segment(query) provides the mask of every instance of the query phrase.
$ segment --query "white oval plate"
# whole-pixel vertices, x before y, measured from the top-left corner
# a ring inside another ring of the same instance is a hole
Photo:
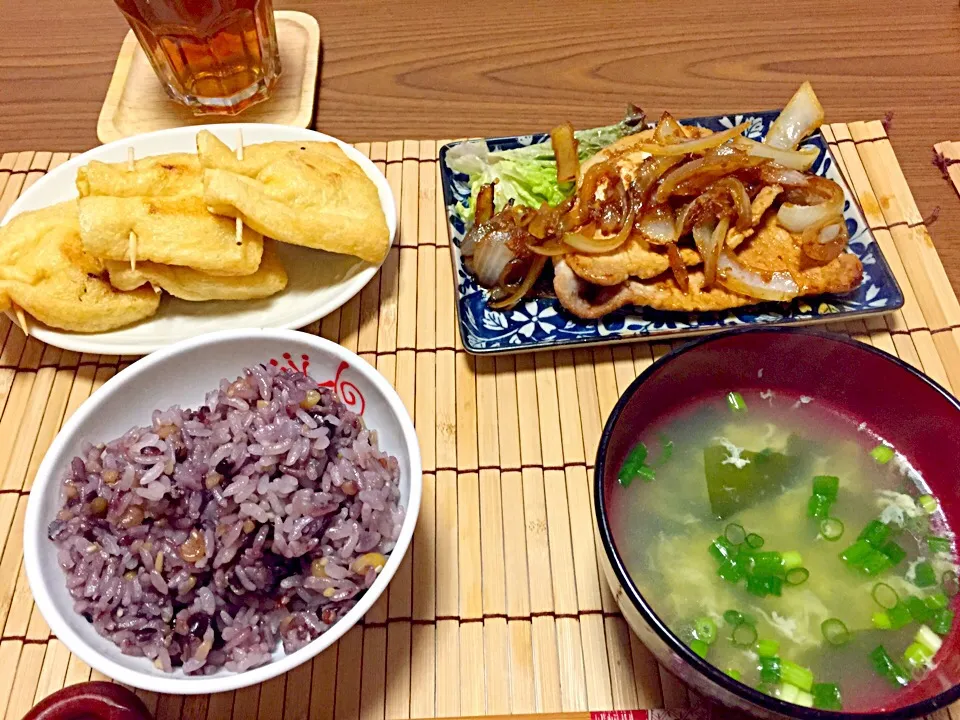
[[[250,328],[298,329],[318,320],[337,309],[354,296],[373,278],[379,268],[352,257],[281,243],[277,244],[288,275],[288,287],[282,292],[264,300],[241,301],[187,302],[165,295],[157,315],[135,325],[105,333],[82,334],[53,329],[30,318],[30,334],[46,343],[71,351],[110,354],[144,355],[175,342],[216,330]],[[127,162],[129,148],[133,147],[135,158],[175,152],[196,152],[196,134],[202,130],[208,130],[234,148],[242,131],[244,146],[271,141],[324,141],[337,143],[361,168],[376,185],[392,243],[396,234],[397,218],[395,201],[385,177],[371,161],[356,149],[337,139],[311,130],[278,125],[234,123],[176,128],[148,133],[113,142],[91,150],[54,169],[28,189],[12,206],[0,224],[4,225],[17,215],[77,197],[75,183],[78,168],[93,160],[108,162]]]

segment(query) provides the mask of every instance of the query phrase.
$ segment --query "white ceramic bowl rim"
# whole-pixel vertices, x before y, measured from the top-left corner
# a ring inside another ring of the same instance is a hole
[[[136,365],[119,373],[104,384],[74,413],[51,444],[39,469],[28,501],[24,529],[24,561],[30,588],[36,603],[55,636],[83,661],[100,672],[123,683],[145,690],[182,695],[214,693],[233,690],[263,682],[288,671],[311,659],[334,643],[356,624],[378,599],[396,572],[409,547],[416,524],[422,494],[422,469],[418,441],[412,421],[401,399],[386,379],[367,362],[342,346],[320,337],[291,330],[232,329],[204,335],[177,343],[137,361]],[[243,339],[289,342],[308,342],[319,350],[344,360],[380,393],[397,419],[409,457],[411,471],[409,496],[399,538],[384,567],[373,586],[364,593],[353,608],[326,632],[303,648],[266,664],[240,673],[231,673],[222,669],[212,676],[182,677],[160,677],[144,674],[104,656],[91,647],[70,627],[46,590],[41,574],[38,542],[45,542],[47,536],[42,510],[42,494],[56,490],[60,467],[52,467],[74,434],[98,409],[102,401],[124,385],[170,357],[205,346]]]

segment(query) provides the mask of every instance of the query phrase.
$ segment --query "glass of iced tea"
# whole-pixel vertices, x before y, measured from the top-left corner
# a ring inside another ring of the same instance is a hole
[[[197,113],[235,114],[267,98],[276,83],[281,71],[272,4],[272,0],[115,0],[127,19],[168,94]]]

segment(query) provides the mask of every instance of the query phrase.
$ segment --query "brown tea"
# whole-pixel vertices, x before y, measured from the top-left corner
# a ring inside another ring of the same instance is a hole
[[[169,95],[199,113],[219,113],[234,114],[266,98],[276,82],[280,69],[272,4],[271,0],[115,0],[138,38],[153,67]]]

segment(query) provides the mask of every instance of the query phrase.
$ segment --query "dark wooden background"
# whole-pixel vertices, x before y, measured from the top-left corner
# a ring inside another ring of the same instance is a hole
[[[960,291],[960,200],[931,162],[934,142],[960,139],[960,10],[957,0],[774,0],[748,2],[724,0],[579,0],[452,2],[448,0],[277,0],[276,8],[308,11],[320,20],[323,49],[316,127],[348,141],[508,134],[545,129],[565,119],[584,127],[618,120],[628,100],[653,113],[667,109],[679,116],[766,109],[781,106],[803,79],[811,79],[832,121],[878,119],[892,112],[891,139],[922,212],[942,211],[930,230],[956,289]],[[0,0],[0,152],[33,149],[82,151],[96,144],[96,122],[126,25],[110,0]]]

